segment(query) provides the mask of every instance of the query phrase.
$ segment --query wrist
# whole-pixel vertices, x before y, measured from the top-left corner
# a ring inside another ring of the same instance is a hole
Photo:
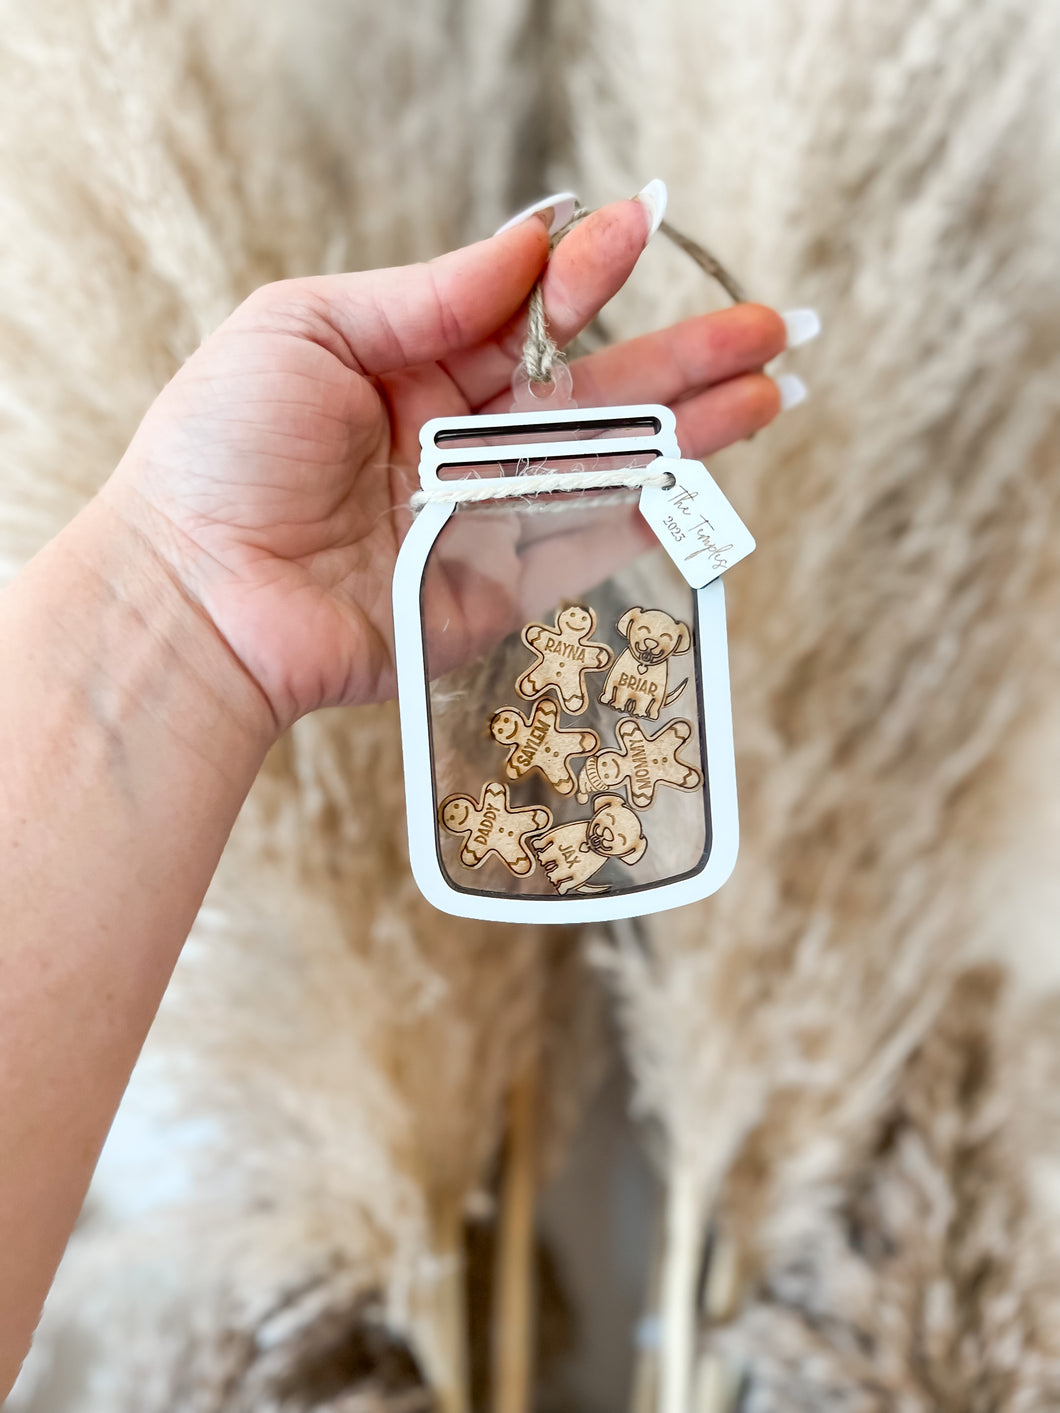
[[[91,501],[27,569],[37,579],[37,590],[51,605],[51,620],[55,625],[55,671],[93,684],[93,705],[109,731],[120,733],[125,724],[148,712],[173,740],[226,774],[255,772],[279,731],[267,699],[202,608],[187,591],[143,522],[124,512],[119,499],[102,494]]]

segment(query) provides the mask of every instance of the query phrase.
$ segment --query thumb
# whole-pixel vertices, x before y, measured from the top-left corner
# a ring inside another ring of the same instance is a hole
[[[362,272],[295,279],[265,286],[250,297],[243,308],[259,327],[290,332],[292,328],[324,346],[355,370],[371,376],[434,361],[481,342],[514,315],[528,296],[549,257],[549,235],[545,222],[535,216],[505,232],[424,263]]]

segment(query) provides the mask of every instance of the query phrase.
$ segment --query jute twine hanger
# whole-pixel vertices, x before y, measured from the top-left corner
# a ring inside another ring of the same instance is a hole
[[[646,467],[627,470],[527,473],[506,477],[480,478],[476,476],[441,487],[417,491],[410,497],[409,506],[414,512],[433,502],[457,504],[518,499],[530,500],[560,492],[617,490],[626,492],[654,486],[663,487],[673,484],[673,475]],[[545,387],[553,383],[556,369],[566,365],[566,356],[549,334],[545,312],[542,274],[532,290],[528,305],[527,331],[522,354],[522,367],[531,385]],[[663,220],[658,230],[684,252],[738,304],[748,299],[740,283],[709,250]],[[575,225],[593,213],[594,208],[576,207],[568,222],[551,236],[550,252]]]
[[[542,278],[535,284],[529,299],[527,331],[521,358],[531,384],[546,385],[552,382],[556,362],[566,362],[564,354],[549,334],[545,315]],[[740,284],[718,259],[703,246],[678,230],[664,219],[658,230],[694,261],[704,272],[724,289],[734,303],[746,302],[747,297]],[[564,236],[578,223],[593,213],[593,208],[577,207],[569,221],[551,237],[550,253]]]

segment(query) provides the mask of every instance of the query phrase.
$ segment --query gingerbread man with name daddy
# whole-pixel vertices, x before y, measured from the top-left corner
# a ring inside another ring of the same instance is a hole
[[[534,859],[527,849],[527,837],[548,828],[552,822],[552,812],[543,806],[511,807],[507,785],[491,780],[484,786],[479,802],[466,795],[450,795],[439,806],[439,818],[444,828],[452,833],[466,835],[460,854],[460,862],[469,868],[479,868],[492,852],[515,874],[521,876],[533,871]]]

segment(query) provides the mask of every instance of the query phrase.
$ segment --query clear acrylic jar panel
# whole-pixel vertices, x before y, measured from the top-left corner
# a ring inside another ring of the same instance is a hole
[[[603,492],[460,505],[437,534],[424,567],[420,597],[427,693],[437,855],[444,878],[459,892],[546,900],[635,893],[699,874],[711,853],[711,825],[696,596],[661,552],[644,553],[654,541],[637,510],[637,493]],[[507,787],[502,806],[514,810],[507,860],[488,848],[491,830],[473,827],[483,804],[502,804],[497,787]],[[527,678],[540,656],[522,637],[535,624],[543,670]],[[606,666],[587,668],[579,678],[579,658],[598,663],[607,653]],[[562,680],[537,692],[551,671]],[[598,743],[586,751],[589,732]]]

